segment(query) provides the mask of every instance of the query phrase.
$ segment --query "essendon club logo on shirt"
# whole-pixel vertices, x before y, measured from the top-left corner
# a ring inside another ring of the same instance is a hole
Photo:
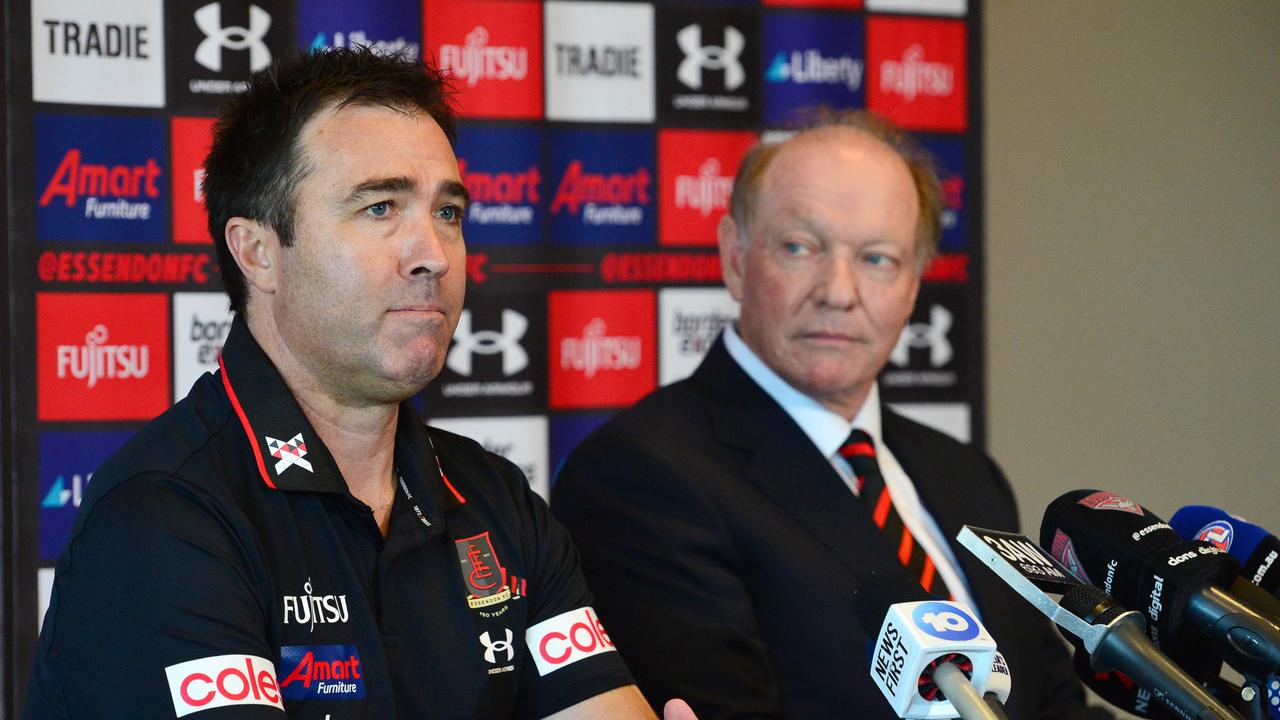
[[[905,128],[962,132],[967,128],[967,59],[966,26],[962,21],[880,17],[873,17],[867,20],[868,107]]]
[[[208,229],[202,184],[204,177],[204,162],[210,148],[213,118],[176,117],[171,120],[172,150],[173,240],[178,243],[197,243],[208,244],[212,242]]]
[[[756,141],[756,134],[748,132],[732,132],[667,130],[661,132],[658,138],[660,187],[659,242],[663,245],[686,245],[715,246],[717,242],[716,227],[720,219],[728,209],[735,174],[742,157]]]
[[[162,412],[169,405],[169,309],[167,294],[99,294],[37,293],[37,360],[38,418],[44,421],[73,420],[147,420]]]
[[[552,408],[586,408],[630,405],[655,387],[656,301],[652,290],[629,291],[555,291],[548,296],[551,360],[549,398]]]
[[[202,658],[165,667],[166,676],[177,718],[205,710],[230,706],[265,705],[283,710],[280,688],[277,684],[274,663],[260,656],[230,654]]]
[[[538,623],[528,628],[525,635],[526,643],[532,654],[540,676],[545,676],[563,667],[602,653],[615,651],[615,646],[592,607],[588,606],[569,611]]]
[[[542,8],[540,2],[513,2],[486,0],[461,0],[453,2],[428,2],[424,9],[424,38],[428,53],[436,56],[440,69],[452,75],[460,91],[458,98],[460,113],[467,117],[540,118],[543,112],[542,35]]]
[[[653,173],[654,137],[650,131],[562,131],[552,135],[551,166],[554,191],[549,202],[553,236],[557,242],[574,243],[599,242],[652,242],[654,227],[654,178]]]
[[[455,541],[455,546],[460,565],[461,573],[468,591],[467,602],[471,608],[480,608],[501,603],[511,599],[512,593],[506,582],[506,571],[498,559],[488,532],[486,531],[477,535]]]

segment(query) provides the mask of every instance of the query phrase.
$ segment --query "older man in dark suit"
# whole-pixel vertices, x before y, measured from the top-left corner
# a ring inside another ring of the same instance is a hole
[[[704,719],[893,717],[868,675],[868,637],[879,629],[859,625],[852,594],[875,568],[905,572],[931,592],[976,606],[1012,669],[1014,687],[1007,707],[1012,718],[1067,718],[1084,714],[1083,695],[1061,642],[1046,621],[953,543],[962,523],[1015,530],[1018,514],[1010,486],[987,455],[884,408],[875,382],[913,309],[923,270],[935,251],[939,233],[939,187],[927,159],[906,136],[865,113],[829,113],[785,142],[758,146],[743,160],[718,238],[726,286],[742,308],[736,326],[728,327],[692,377],[659,390],[610,421],[579,446],[560,471],[551,506],[577,539],[601,614],[651,702],[682,695]]]

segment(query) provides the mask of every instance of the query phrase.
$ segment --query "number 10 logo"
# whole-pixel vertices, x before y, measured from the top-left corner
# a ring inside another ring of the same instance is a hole
[[[958,604],[939,602],[922,602],[912,610],[912,618],[917,628],[931,636],[948,641],[967,641],[976,638],[981,630],[979,623]]]

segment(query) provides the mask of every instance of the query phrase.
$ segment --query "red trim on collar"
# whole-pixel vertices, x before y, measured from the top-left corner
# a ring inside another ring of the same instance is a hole
[[[441,478],[446,486],[451,492],[460,504],[465,504],[466,500],[451,483],[445,475],[441,467],[440,474]]]
[[[255,459],[262,478],[267,486],[273,490],[277,489],[276,485],[272,482],[267,473],[260,449],[256,440],[256,435],[231,384],[221,355],[218,356],[218,364],[221,371],[222,381],[231,403],[248,437],[253,450]]]

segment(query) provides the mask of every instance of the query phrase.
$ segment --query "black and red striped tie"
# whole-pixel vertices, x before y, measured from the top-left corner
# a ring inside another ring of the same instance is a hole
[[[933,561],[907,528],[893,503],[877,462],[874,442],[868,433],[859,429],[854,429],[845,443],[840,447],[839,452],[849,463],[856,477],[859,496],[865,504],[876,526],[884,532],[892,548],[896,548],[898,559],[912,577],[917,578],[925,591],[941,597],[950,597],[950,592],[942,578],[938,574]]]

